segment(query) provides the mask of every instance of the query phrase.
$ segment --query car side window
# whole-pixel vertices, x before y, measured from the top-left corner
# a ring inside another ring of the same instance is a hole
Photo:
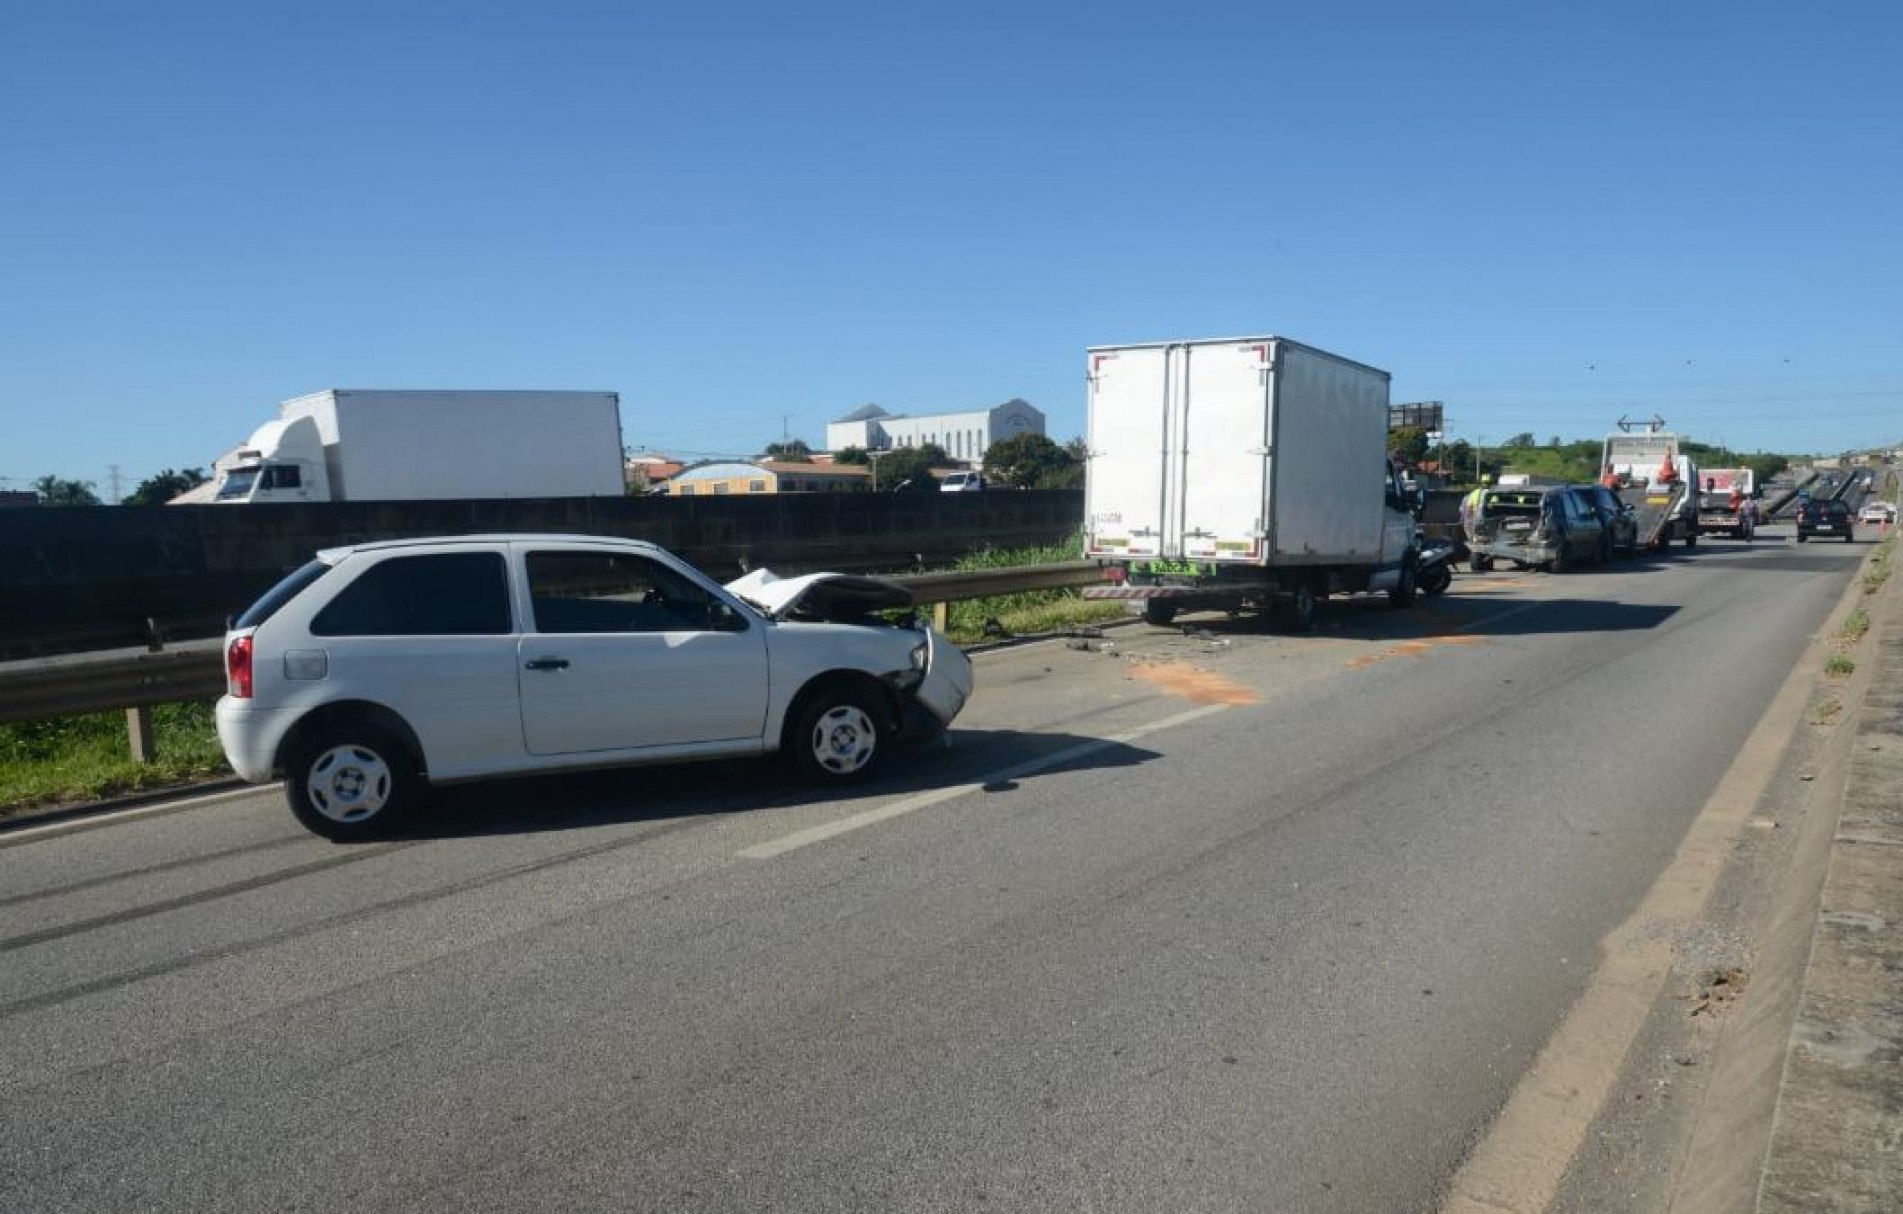
[[[471,552],[389,557],[367,568],[315,615],[310,627],[313,636],[508,635],[512,630],[506,567],[500,552]]]
[[[528,578],[536,631],[543,633],[650,633],[688,631],[743,631],[747,623],[707,590],[663,564],[635,554],[617,552],[546,551],[527,554]]]

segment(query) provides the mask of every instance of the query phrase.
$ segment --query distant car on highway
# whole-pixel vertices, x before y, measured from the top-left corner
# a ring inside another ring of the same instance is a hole
[[[284,579],[241,616],[226,637],[227,692],[215,709],[219,739],[236,773],[254,783],[282,775],[291,810],[308,829],[336,840],[369,837],[395,826],[416,806],[426,784],[552,770],[781,753],[809,778],[839,784],[870,774],[900,740],[935,736],[960,712],[973,687],[972,664],[946,637],[914,617],[890,624],[877,613],[911,606],[911,592],[885,579],[821,573],[783,579],[761,569],[723,587],[653,544],[605,537],[492,535],[378,542],[328,550]]]
[[[1840,500],[1812,498],[1800,504],[1796,517],[1796,540],[1801,543],[1814,536],[1840,536],[1847,542],[1854,539],[1854,522],[1848,506]]]
[[[1886,502],[1873,502],[1865,504],[1857,515],[1857,522],[1870,525],[1886,525],[1896,522],[1897,510],[1895,506]]]

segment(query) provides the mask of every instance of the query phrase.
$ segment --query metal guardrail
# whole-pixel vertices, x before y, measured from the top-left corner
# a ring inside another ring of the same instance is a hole
[[[8,664],[0,669],[0,723],[36,720],[117,709],[136,709],[163,703],[216,697],[225,687],[221,641],[198,641],[179,648],[152,652],[89,654]],[[910,588],[918,605],[933,605],[1003,594],[1081,586],[1102,580],[1102,571],[1095,562],[1077,561],[1058,564],[975,571],[893,576],[890,580]]]

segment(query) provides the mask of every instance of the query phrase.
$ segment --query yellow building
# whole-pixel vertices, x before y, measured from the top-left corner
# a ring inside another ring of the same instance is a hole
[[[854,465],[772,462],[728,462],[709,462],[687,468],[667,481],[667,495],[675,496],[741,495],[804,492],[848,492],[870,490],[872,477],[869,468]]]

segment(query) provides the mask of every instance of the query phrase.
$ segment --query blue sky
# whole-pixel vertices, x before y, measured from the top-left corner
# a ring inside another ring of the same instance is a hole
[[[619,391],[628,444],[689,453],[746,453],[786,433],[819,445],[826,421],[868,401],[902,412],[978,408],[1020,395],[1045,410],[1057,439],[1082,433],[1085,345],[1279,332],[1393,371],[1395,400],[1443,399],[1457,436],[1599,436],[1622,414],[1662,413],[1681,432],[1743,448],[1831,451],[1903,440],[1903,5],[1726,3],[906,4],[97,3],[9,4],[0,18],[0,241],[0,489],[50,473],[97,483],[212,461],[291,396],[327,387],[587,388]]]

